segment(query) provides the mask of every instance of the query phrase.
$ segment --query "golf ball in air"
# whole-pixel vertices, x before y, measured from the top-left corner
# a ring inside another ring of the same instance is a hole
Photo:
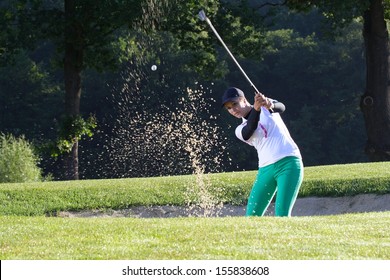
[[[157,66],[156,65],[152,65],[151,68],[152,71],[156,71],[157,70]]]

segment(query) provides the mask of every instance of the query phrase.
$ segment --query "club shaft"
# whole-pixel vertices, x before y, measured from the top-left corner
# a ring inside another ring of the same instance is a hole
[[[205,20],[210,27],[214,33],[226,50],[241,72],[250,84],[250,86],[254,89],[256,93],[260,93],[259,91],[252,82],[248,76],[238,62],[230,51],[226,44],[225,44],[223,40],[214,27],[210,20],[206,17],[205,16]]]

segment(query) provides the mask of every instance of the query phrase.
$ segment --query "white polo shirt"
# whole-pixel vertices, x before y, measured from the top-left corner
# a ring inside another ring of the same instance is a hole
[[[257,128],[253,134],[248,140],[244,140],[241,133],[243,128],[247,124],[247,120],[243,118],[243,122],[236,128],[235,133],[238,138],[244,142],[256,148],[258,155],[258,166],[263,167],[267,165],[272,164],[285,157],[290,156],[301,158],[301,155],[298,147],[291,137],[289,132],[279,113],[270,113],[265,107],[261,107],[260,119]]]

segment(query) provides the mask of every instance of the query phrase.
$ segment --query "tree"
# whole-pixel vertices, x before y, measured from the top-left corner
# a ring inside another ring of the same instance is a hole
[[[0,26],[5,27],[0,37],[0,52],[2,60],[8,59],[13,51],[19,47],[29,47],[33,50],[39,40],[50,40],[57,47],[57,55],[63,58],[56,61],[63,67],[65,88],[65,104],[63,124],[66,124],[62,141],[71,151],[65,159],[66,165],[65,179],[79,179],[78,162],[78,141],[83,134],[89,133],[94,124],[92,119],[86,121],[80,117],[80,104],[82,81],[82,71],[87,68],[93,68],[101,70],[107,68],[112,69],[118,61],[116,53],[112,51],[111,45],[116,35],[115,32],[121,27],[126,26],[134,28],[141,23],[143,14],[147,11],[154,2],[148,0],[140,1],[136,0],[100,1],[98,5],[93,0],[67,0],[61,1],[20,0],[16,1],[7,1],[0,6]]]
[[[117,30],[124,25],[133,26],[140,21],[144,11],[148,8],[149,1],[100,1],[98,6],[94,1],[87,0],[81,1],[69,0],[65,0],[64,11],[64,64],[65,94],[65,115],[76,121],[80,113],[81,81],[81,73],[87,66],[102,69],[106,66],[111,67],[115,66],[115,53],[110,50],[111,41]],[[74,179],[79,179],[78,162],[78,138],[73,134],[73,144],[71,150],[71,154],[67,159],[69,178]],[[81,122],[84,125],[89,123]],[[72,122],[70,126],[75,126]]]
[[[367,80],[366,89],[361,101],[361,109],[364,116],[368,138],[366,146],[366,152],[371,161],[385,161],[390,160],[390,64],[389,36],[385,16],[385,1],[377,0],[371,0],[369,8],[364,13],[364,26],[363,35],[365,43],[367,72]]]
[[[319,0],[315,1],[293,0],[287,0],[287,5],[292,8],[300,10],[305,10],[311,7],[318,7],[324,14],[333,28],[342,27],[358,16],[363,18],[363,36],[365,44],[366,70],[366,88],[361,100],[360,106],[365,120],[367,139],[365,151],[370,161],[386,161],[390,159],[390,64],[389,34],[386,23],[390,10],[390,1],[386,0],[347,1]]]
[[[190,53],[193,57],[192,64],[199,72],[210,73],[218,69],[216,60],[217,52],[201,42],[207,40],[206,32],[199,32],[196,15],[200,7],[208,7],[210,12],[214,13],[220,5],[219,1],[173,1],[135,0],[99,1],[98,5],[93,0],[66,0],[62,1],[34,0],[17,0],[4,2],[0,7],[0,25],[4,31],[0,36],[0,52],[5,60],[15,47],[29,47],[33,50],[39,40],[49,40],[54,44],[57,50],[57,64],[63,67],[65,90],[65,106],[58,148],[71,152],[65,158],[66,167],[65,172],[65,179],[79,179],[78,162],[78,142],[83,134],[91,134],[91,129],[95,126],[94,119],[85,120],[80,115],[80,105],[82,82],[82,72],[89,67],[100,70],[115,68],[118,64],[120,55],[111,47],[119,38],[118,31],[125,26],[128,30],[143,29],[153,29],[159,26],[159,30],[173,32],[178,36],[182,46],[197,51]],[[170,15],[165,14],[167,3],[171,5]],[[237,29],[239,25],[231,15],[231,21]],[[158,21],[162,13],[165,21],[160,25]],[[132,44],[127,44],[124,48],[128,48]]]

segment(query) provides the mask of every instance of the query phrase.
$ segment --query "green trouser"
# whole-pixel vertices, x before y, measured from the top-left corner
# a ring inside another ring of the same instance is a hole
[[[289,156],[282,159],[272,164],[259,168],[257,176],[252,188],[248,201],[246,216],[262,216],[265,212],[270,204],[276,192],[275,211],[275,216],[291,216],[291,212],[299,191],[303,178],[303,165],[300,158]]]

